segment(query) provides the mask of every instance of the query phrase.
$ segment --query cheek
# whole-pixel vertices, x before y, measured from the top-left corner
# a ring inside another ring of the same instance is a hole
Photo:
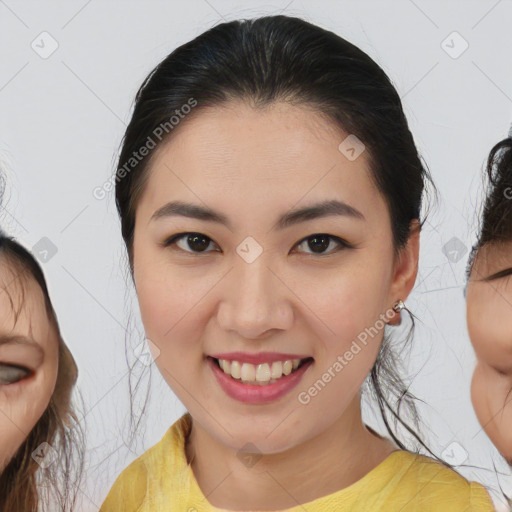
[[[480,289],[476,289],[467,296],[467,318],[468,332],[478,358],[497,368],[508,364],[508,367],[512,367],[512,290],[510,286],[508,290],[502,289],[494,289],[488,284],[483,284]]]
[[[385,300],[388,289],[382,281],[382,273],[371,273],[366,269],[360,272],[356,269],[349,271],[329,279],[328,283],[321,287],[316,286],[313,299],[318,305],[317,310],[320,316],[330,328],[332,334],[326,338],[336,345],[349,343],[358,338],[364,341],[366,332],[368,338],[377,336],[384,326],[384,322],[379,317],[384,311]]]
[[[18,383],[3,387],[0,391],[0,433],[0,467],[5,466],[25,440],[48,406],[54,386],[54,380],[51,376],[47,378],[39,377],[29,383]]]
[[[153,247],[155,242],[145,238],[136,237],[134,243],[134,281],[140,310],[147,337],[156,343],[164,338],[171,332],[178,322],[193,305],[199,301],[201,292],[201,280],[190,278],[184,275],[185,271],[170,263],[166,257],[166,252]]]
[[[188,379],[200,367],[202,350],[197,341],[201,338],[201,332],[204,328],[204,298],[211,286],[205,285],[203,280],[188,280],[176,273],[175,269],[161,267],[159,273],[156,266],[143,271],[140,267],[136,281],[137,295],[146,337],[156,346],[158,352],[153,353],[153,357],[164,378],[168,380],[170,375],[174,376],[181,382]],[[174,380],[167,381],[174,390]]]
[[[152,340],[156,341],[162,338],[167,330],[172,327],[175,313],[174,294],[170,290],[163,287],[161,282],[151,281],[146,280],[137,285],[137,295],[143,323],[145,328],[146,334]]]
[[[319,370],[322,374],[321,380],[330,382],[318,403],[336,403],[339,411],[343,409],[353,397],[370,371],[377,357],[382,341],[386,318],[384,316],[389,285],[389,276],[379,262],[374,262],[371,266],[364,264],[362,269],[359,265],[354,265],[349,272],[340,273],[324,288],[316,288],[316,297],[322,305],[318,309],[319,315],[329,326],[331,332],[322,339],[326,352],[325,356],[319,362]],[[370,273],[367,269],[373,269]]]
[[[138,301],[142,319],[148,338],[155,342],[159,340],[163,341],[173,333],[190,325],[190,318],[194,313],[194,309],[201,310],[200,299],[208,291],[196,282],[188,284],[183,278],[167,274],[163,271],[159,277],[147,274],[139,275],[136,285]]]
[[[16,415],[6,413],[0,405],[0,430],[2,434],[0,438],[0,472],[5,468],[23,442],[26,437],[25,429],[22,430],[18,425],[19,419]]]

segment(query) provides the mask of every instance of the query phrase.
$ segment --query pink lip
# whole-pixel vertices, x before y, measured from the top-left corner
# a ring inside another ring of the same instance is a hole
[[[282,361],[297,359],[305,359],[312,356],[306,355],[302,355],[271,352],[261,352],[256,354],[252,354],[244,352],[232,352],[228,353],[209,354],[211,355],[209,356],[217,359],[224,359],[230,361],[235,360],[244,363],[250,363],[255,365],[267,362]]]
[[[297,386],[304,374],[314,361],[312,360],[308,361],[299,368],[288,375],[282,377],[274,383],[262,386],[256,385],[245,384],[234,379],[220,368],[212,357],[208,357],[207,362],[212,370],[220,386],[226,394],[232,398],[245,403],[252,404],[261,404],[275,401],[290,392],[293,388]]]

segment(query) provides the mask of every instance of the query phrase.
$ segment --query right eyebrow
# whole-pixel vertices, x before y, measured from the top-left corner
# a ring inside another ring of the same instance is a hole
[[[18,345],[27,346],[38,351],[42,355],[44,355],[44,352],[40,345],[30,338],[25,336],[17,335],[0,335],[0,347],[3,345]]]

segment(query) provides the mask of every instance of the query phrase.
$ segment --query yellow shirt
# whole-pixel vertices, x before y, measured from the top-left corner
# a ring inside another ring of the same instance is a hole
[[[357,482],[344,489],[292,508],[288,508],[285,512],[332,512],[336,511],[393,512],[433,511],[440,512],[486,512],[495,510],[489,495],[481,484],[468,481],[457,473],[430,458],[405,451],[396,451]],[[185,442],[191,426],[191,416],[187,412],[171,426],[162,440],[129,465],[119,476],[99,512],[227,512],[211,505],[204,496],[196,481],[191,467],[186,461]]]

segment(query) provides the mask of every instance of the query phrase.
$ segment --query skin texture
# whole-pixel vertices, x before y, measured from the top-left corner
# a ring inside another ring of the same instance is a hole
[[[45,306],[43,293],[35,280],[25,272],[22,284],[11,265],[0,257],[0,433],[0,472],[4,469],[40,418],[48,405],[56,383],[58,367],[58,339],[55,327],[49,320]],[[15,371],[12,365],[25,368],[29,371]],[[19,318],[15,322],[15,311],[21,306]],[[22,286],[24,286],[24,301],[22,302]]]
[[[511,275],[487,281],[483,279],[512,266],[512,241],[505,244],[483,246],[476,255],[466,293],[468,331],[477,357],[477,364],[472,378],[471,395],[474,408],[480,423],[491,440],[508,462],[512,465],[512,279]]]
[[[360,387],[375,361],[382,340],[383,328],[306,406],[298,402],[297,394],[308,389],[350,346],[360,332],[374,324],[400,298],[405,301],[416,279],[420,232],[416,228],[400,258],[394,260],[389,212],[384,199],[371,181],[366,153],[350,162],[337,148],[348,135],[311,109],[279,103],[261,111],[239,101],[201,111],[176,128],[171,139],[154,155],[147,184],[137,208],[133,250],[134,279],[146,334],[160,352],[155,360],[164,378],[194,418],[186,451],[200,488],[214,506],[239,510],[288,508],[336,491],[356,482],[398,447],[368,430],[361,420]],[[310,355],[315,360],[296,389],[271,404],[248,405],[231,399],[221,390],[204,357],[211,353],[237,351],[254,352],[270,351]],[[288,211],[331,199],[343,200],[361,212],[365,220],[336,215],[308,221],[280,230],[274,229],[277,218]],[[213,222],[176,216],[150,220],[154,212],[173,199],[189,202],[224,213],[232,224],[231,229]],[[169,247],[162,245],[169,237],[184,231],[208,236],[204,253],[190,247],[185,236]],[[254,238],[264,251],[249,265],[235,250],[248,235]],[[334,238],[318,253],[308,239],[319,233],[340,237],[355,248],[341,248]],[[258,462],[249,468],[240,461],[236,452],[248,442],[256,446]]]

